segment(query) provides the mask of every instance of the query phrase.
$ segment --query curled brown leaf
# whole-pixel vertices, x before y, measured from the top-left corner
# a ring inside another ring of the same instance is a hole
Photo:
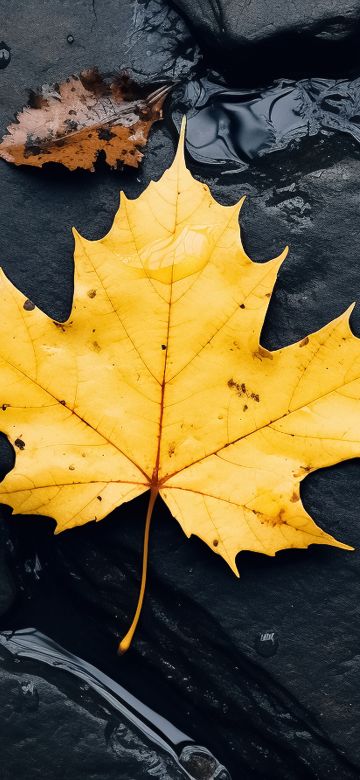
[[[143,156],[141,149],[146,145],[151,125],[162,117],[162,106],[169,91],[170,86],[161,86],[153,91],[138,85],[125,71],[110,77],[100,74],[97,69],[93,68],[71,77],[59,85],[44,85],[38,93],[31,93],[29,104],[18,115],[15,122],[9,126],[0,146],[0,157],[11,163],[41,167],[48,162],[61,163],[70,170],[78,168],[94,171],[94,164],[100,151],[104,152],[106,161],[110,167],[114,168],[121,164],[137,168]]]

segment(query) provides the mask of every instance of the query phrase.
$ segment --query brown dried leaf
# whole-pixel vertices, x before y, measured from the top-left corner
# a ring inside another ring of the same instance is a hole
[[[162,106],[170,87],[162,87],[150,93],[148,89],[138,86],[124,71],[110,79],[102,75],[94,68],[68,78],[63,84],[50,86],[45,84],[38,94],[31,93],[29,106],[25,107],[17,117],[17,121],[9,126],[0,146],[0,156],[11,163],[41,167],[48,162],[60,163],[72,170],[79,168],[94,171],[94,164],[101,149],[105,152],[106,163],[113,168],[120,162],[136,168],[144,155],[139,148],[145,146],[152,123],[162,118]]]

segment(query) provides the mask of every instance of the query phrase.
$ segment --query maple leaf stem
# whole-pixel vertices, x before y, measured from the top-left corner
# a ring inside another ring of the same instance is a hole
[[[118,654],[123,655],[130,647],[140,616],[142,608],[146,586],[148,559],[149,537],[151,521],[154,506],[158,493],[158,488],[152,488],[150,494],[145,524],[144,535],[142,570],[141,584],[139,594],[136,611],[130,627],[127,633],[118,646]]]

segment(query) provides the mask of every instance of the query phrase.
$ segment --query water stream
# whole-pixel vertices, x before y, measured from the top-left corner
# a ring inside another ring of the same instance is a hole
[[[195,745],[193,740],[166,719],[150,708],[130,693],[122,686],[91,664],[64,649],[50,638],[33,628],[14,631],[5,631],[0,634],[0,644],[14,656],[31,658],[71,674],[84,681],[115,710],[119,713],[149,740],[162,752],[168,753],[182,771],[182,776],[191,780],[231,780],[230,774],[205,747]]]

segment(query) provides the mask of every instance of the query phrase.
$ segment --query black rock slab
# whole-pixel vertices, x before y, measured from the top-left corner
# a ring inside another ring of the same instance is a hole
[[[233,778],[356,779],[360,772],[359,741],[360,560],[358,554],[320,547],[280,553],[273,559],[247,553],[239,554],[240,581],[236,580],[223,562],[196,539],[187,540],[167,511],[160,508],[154,520],[148,593],[134,649],[120,660],[116,656],[117,639],[127,630],[136,603],[146,502],[141,499],[120,509],[106,520],[53,537],[51,520],[6,516],[14,547],[13,570],[19,593],[15,606],[2,619],[2,629],[35,625],[70,650],[96,664],[209,749],[232,771]],[[191,164],[194,173],[208,183],[217,199],[230,204],[247,193],[242,219],[244,245],[252,258],[261,261],[277,254],[288,243],[291,252],[281,272],[262,335],[264,347],[275,348],[301,338],[339,314],[360,295],[359,148],[349,137],[335,137],[298,142],[294,147],[263,158],[242,174],[219,176],[213,170]],[[171,121],[154,127],[143,166],[135,173],[114,173],[99,165],[97,175],[64,172],[52,166],[42,171],[23,170],[1,163],[0,212],[0,256],[5,270],[28,297],[54,317],[65,318],[71,304],[73,270],[71,224],[89,238],[101,238],[109,228],[118,204],[119,189],[134,198],[171,163],[176,140]],[[27,88],[53,81],[94,64],[104,71],[130,63],[134,8],[143,13],[142,5],[108,0],[107,4],[53,0],[44,5],[40,2],[7,4],[2,19],[2,36],[12,55],[8,66],[0,70],[2,132],[26,99]],[[303,497],[308,510],[322,527],[357,548],[360,544],[358,515],[360,472],[358,460],[316,473],[303,483]],[[42,729],[31,731],[31,721],[26,719],[17,745],[18,779],[25,780],[26,729],[37,760],[36,769],[46,776],[50,758],[41,752]],[[164,65],[157,58],[158,45],[147,44],[152,32],[147,29],[136,69],[149,79]],[[107,768],[104,738],[100,736],[92,772],[97,779]],[[65,726],[64,744],[76,750],[69,725]],[[10,743],[18,738],[13,717],[6,738]],[[360,336],[360,317],[356,308],[351,320],[355,332]],[[66,779],[79,780],[79,766],[71,766]],[[83,716],[82,709],[76,714],[80,740]],[[265,59],[262,75],[269,70]]]
[[[0,616],[4,615],[12,605],[15,598],[16,591],[14,581],[11,572],[7,563],[7,559],[10,555],[12,545],[10,540],[8,526],[1,517],[0,520]]]
[[[298,0],[291,2],[284,0],[251,0],[247,2],[236,0],[200,0],[194,4],[191,0],[173,0],[174,4],[183,14],[204,46],[211,52],[218,70],[226,67],[228,78],[236,80],[240,76],[243,83],[256,81],[264,75],[263,63],[266,62],[266,70],[270,77],[294,74],[319,76],[343,73],[358,63],[358,41],[360,17],[360,3],[356,0],[343,0],[339,3],[332,0],[324,0],[314,3],[309,0]]]

